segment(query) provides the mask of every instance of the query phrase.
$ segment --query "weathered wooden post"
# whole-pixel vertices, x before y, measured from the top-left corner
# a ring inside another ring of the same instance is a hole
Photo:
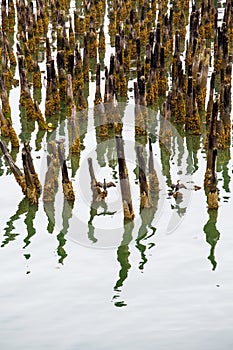
[[[29,161],[27,154],[25,150],[22,150],[22,156],[23,166],[26,184],[26,195],[29,200],[32,204],[38,204],[38,194],[36,186],[34,184],[31,172],[30,170]]]
[[[210,123],[210,127],[208,139],[207,159],[206,174],[205,172],[204,186],[208,191],[207,195],[208,207],[210,209],[214,209],[218,208],[218,197],[217,180],[215,170],[216,166],[217,152],[217,126],[218,104],[218,99],[214,102],[213,106],[212,117]]]
[[[102,101],[101,91],[100,88],[100,65],[98,62],[96,72],[96,87],[95,98],[94,103],[95,105],[100,104],[98,103]]]
[[[117,155],[118,159],[119,173],[120,182],[122,199],[124,215],[124,219],[129,220],[133,220],[134,218],[134,214],[132,202],[130,186],[127,167],[125,159],[124,149],[122,136],[116,136]]]
[[[62,182],[63,192],[66,199],[70,201],[74,201],[75,199],[75,194],[74,192],[72,183],[69,178],[67,166],[65,157],[64,144],[59,142],[58,145],[58,152],[60,164],[62,172]]]
[[[19,140],[17,135],[14,129],[10,120],[5,118],[1,110],[0,111],[0,131],[2,136],[5,137],[9,137],[11,144],[13,148],[18,148],[19,146]]]
[[[149,190],[149,187],[147,181],[146,175],[146,171],[145,160],[143,154],[143,149],[141,145],[140,145],[136,147],[136,150],[139,167],[139,176],[140,190],[141,204],[141,208],[149,208],[152,206],[151,201]]]
[[[75,104],[74,103],[71,107],[71,116],[70,120],[71,132],[71,141],[70,152],[73,154],[78,154],[79,156],[81,148],[80,147],[80,129],[78,123]]]
[[[33,163],[33,159],[32,159],[30,147],[28,142],[24,142],[24,146],[23,151],[25,155],[26,160],[28,168],[30,172],[33,184],[35,187],[38,194],[40,194],[42,189],[38,175],[35,170],[34,164]]]
[[[26,195],[27,191],[27,188],[24,174],[21,171],[15,163],[12,158],[10,154],[4,141],[0,140],[0,145],[2,152],[4,155],[6,160],[9,165],[14,176],[17,182],[20,186],[24,195]]]
[[[153,197],[153,195],[157,194],[159,190],[159,182],[158,178],[157,173],[154,166],[153,152],[151,138],[149,138],[149,159],[148,163],[149,171],[149,190],[152,197]]]

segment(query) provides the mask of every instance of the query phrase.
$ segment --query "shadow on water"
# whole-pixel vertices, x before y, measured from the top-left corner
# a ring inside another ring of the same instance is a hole
[[[208,257],[212,265],[212,270],[215,270],[217,265],[217,263],[215,257],[215,248],[218,241],[220,237],[220,233],[216,227],[217,221],[218,210],[216,209],[209,209],[208,212],[209,217],[208,221],[204,227],[203,230],[204,231],[206,235],[206,239],[207,243],[211,246],[210,249],[210,253]]]

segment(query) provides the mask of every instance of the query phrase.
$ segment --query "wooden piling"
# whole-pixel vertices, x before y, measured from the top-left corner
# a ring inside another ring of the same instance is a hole
[[[217,98],[213,105],[212,117],[211,117],[209,134],[208,138],[207,161],[205,176],[204,182],[204,186],[207,190],[207,197],[208,205],[209,209],[214,209],[218,208],[218,199],[217,180],[215,171],[216,167],[217,151],[217,125],[218,107],[219,103]]]
[[[32,204],[38,204],[38,192],[33,180],[28,160],[27,154],[25,150],[22,150],[22,157],[24,173],[26,184],[26,196]]]
[[[141,145],[140,145],[136,147],[136,150],[139,168],[139,175],[140,191],[141,205],[141,209],[145,208],[149,208],[152,206],[151,201],[149,190],[149,188],[146,176],[146,171],[145,160],[143,154],[143,149]]]
[[[27,164],[27,166],[31,176],[32,182],[35,187],[38,194],[40,194],[42,189],[38,175],[35,170],[34,163],[33,165],[33,160],[31,154],[31,150],[30,146],[28,142],[24,142],[24,146],[23,151],[25,160]]]
[[[156,170],[155,169],[153,156],[153,152],[151,138],[149,138],[149,158],[148,163],[149,173],[148,177],[149,183],[149,191],[152,197],[156,194],[158,194],[159,188],[159,182]]]
[[[0,131],[2,136],[5,137],[9,138],[12,146],[14,148],[18,148],[19,146],[19,140],[17,135],[12,125],[10,120],[5,118],[1,110],[0,111]]]
[[[124,218],[126,220],[133,220],[135,215],[134,214],[131,196],[131,193],[129,180],[127,167],[124,153],[124,149],[122,136],[116,136],[117,157],[118,157],[119,176],[121,189],[122,201],[123,206]]]
[[[26,195],[27,191],[27,187],[24,174],[21,171],[15,163],[12,158],[10,154],[4,141],[0,140],[0,145],[2,152],[4,155],[7,162],[10,167],[13,174],[17,182],[20,186],[24,195]]]
[[[64,144],[59,142],[58,145],[58,152],[61,170],[62,170],[62,184],[64,196],[68,201],[74,201],[75,199],[75,194],[74,192],[72,183],[69,178],[67,166],[65,157]]]
[[[57,176],[55,168],[56,166],[56,161],[53,160],[56,159],[52,154],[52,156],[48,155],[47,158],[47,162],[48,168],[45,175],[45,178],[43,190],[43,202],[48,203],[53,203],[55,199],[56,189],[57,191],[58,183]]]

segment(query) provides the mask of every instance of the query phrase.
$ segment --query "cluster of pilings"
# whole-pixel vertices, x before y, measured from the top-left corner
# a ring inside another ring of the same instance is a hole
[[[160,133],[160,144],[167,144],[172,133],[168,123],[172,122],[188,134],[199,135],[206,132],[207,166],[204,184],[209,197],[217,194],[215,170],[216,164],[217,150],[229,148],[231,140],[231,88],[232,66],[233,10],[231,1],[227,0],[220,27],[218,13],[214,0],[204,0],[191,4],[189,0],[173,1],[171,5],[166,1],[114,1],[106,5],[104,0],[76,3],[76,8],[71,10],[69,1],[59,0],[52,1],[42,0],[31,2],[24,0],[2,0],[1,5],[0,53],[1,57],[0,71],[1,75],[0,98],[1,102],[0,123],[1,138],[13,148],[19,148],[20,142],[14,128],[14,121],[11,116],[10,93],[18,84],[20,91],[19,106],[22,130],[25,131],[25,120],[44,132],[56,126],[64,113],[70,123],[72,131],[70,152],[79,156],[81,151],[80,129],[82,121],[88,115],[84,112],[78,120],[75,112],[86,110],[88,106],[89,88],[94,76],[96,83],[94,105],[98,108],[104,101],[103,112],[94,114],[100,119],[97,135],[97,142],[115,133],[118,149],[121,135],[122,122],[120,113],[116,113],[114,101],[128,98],[130,80],[134,79],[135,121],[135,135],[142,145],[148,144],[148,116],[145,110],[146,106],[161,110]],[[141,202],[143,207],[150,206],[150,177],[148,182],[145,177],[145,162],[143,156],[143,150],[140,146],[136,151],[140,169],[140,187],[141,197],[147,195]],[[110,37],[110,45],[116,49],[111,55],[107,66],[105,59],[108,48],[106,44],[106,37]],[[65,160],[60,146],[58,145],[60,163],[65,167]],[[63,169],[63,184],[68,184],[67,171]],[[217,201],[208,200],[209,207],[217,207]],[[104,92],[101,90],[101,75],[105,79]],[[54,161],[49,160],[49,169],[53,174],[52,166]],[[130,199],[127,205],[133,219],[133,212],[130,208]],[[107,30],[105,20],[107,15],[109,22]],[[44,63],[46,67],[43,75]]]
[[[68,201],[74,201],[75,196],[72,184],[69,178],[66,161],[64,147],[63,143],[50,142],[51,150],[51,156],[48,154],[47,161],[47,165],[48,165],[43,188],[43,202],[54,202],[56,191],[58,187],[58,178],[59,168],[61,168],[62,174],[62,184],[64,196]],[[22,155],[23,173],[15,163],[10,154],[4,141],[0,141],[0,147],[11,170],[17,182],[20,186],[24,195],[29,199],[30,203],[37,204],[42,191],[42,187],[37,173],[36,173],[31,154],[31,150],[29,143],[25,142],[22,151]]]

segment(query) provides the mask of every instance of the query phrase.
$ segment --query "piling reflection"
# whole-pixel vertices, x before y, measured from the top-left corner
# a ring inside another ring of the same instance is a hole
[[[217,168],[217,172],[221,172],[223,181],[222,187],[225,191],[227,193],[231,192],[230,191],[230,184],[231,178],[229,174],[229,162],[231,158],[230,149],[226,149],[228,150],[220,150],[218,153]],[[228,198],[224,198],[224,200],[226,199]]]
[[[154,247],[154,243],[148,240],[154,236],[156,231],[156,227],[152,223],[155,216],[155,214],[158,208],[158,204],[159,196],[157,195],[152,198],[152,206],[153,207],[142,210],[140,215],[142,222],[138,232],[138,236],[136,240],[136,247],[140,252],[141,256],[141,260],[139,264],[139,268],[142,272],[144,269],[144,267],[148,260],[146,253],[147,250],[152,248],[153,245]]]
[[[3,162],[2,162],[2,157],[0,156],[0,176],[2,176],[4,174]],[[1,155],[1,154],[0,154]]]
[[[65,237],[68,231],[69,227],[69,221],[72,217],[72,212],[74,204],[72,201],[67,201],[69,200],[64,199],[63,205],[62,218],[62,228],[57,236],[58,243],[57,252],[59,258],[58,262],[62,264],[64,263],[64,260],[67,256],[66,250],[65,249],[66,239]]]
[[[138,237],[136,240],[136,246],[141,254],[141,261],[139,264],[139,269],[143,270],[145,265],[148,260],[145,253],[147,248],[145,244],[141,243],[154,235],[156,228],[152,224],[153,219],[155,218],[155,214],[158,208],[159,194],[159,183],[157,174],[154,163],[154,159],[151,138],[149,138],[149,148],[148,171],[148,181],[146,174],[146,163],[144,157],[146,158],[146,154],[143,155],[142,151],[141,146],[137,146],[137,155],[139,167],[139,171],[140,193],[141,197],[140,216],[142,222],[138,232]],[[152,232],[148,237],[148,233],[152,231]],[[147,199],[145,202],[145,198]]]
[[[20,234],[18,233],[13,233],[11,232],[15,230],[14,222],[18,220],[23,215],[27,212],[28,208],[28,199],[25,198],[24,197],[18,205],[18,207],[16,213],[10,217],[9,221],[6,222],[6,226],[7,225],[4,229],[5,233],[4,235],[4,239],[2,242],[1,247],[2,247],[6,246],[9,242],[15,240],[15,238]]]
[[[200,136],[198,135],[188,135],[190,136],[186,137],[186,143],[189,154],[189,156],[191,160],[191,162],[187,162],[187,172],[191,174],[191,173],[195,173],[198,169],[198,159],[197,154],[200,149]]]
[[[48,233],[53,233],[53,232],[55,228],[55,206],[54,201],[49,202],[45,202],[45,200],[43,204],[44,211],[46,215],[48,220],[47,229]]]
[[[166,178],[166,182],[169,187],[170,187],[172,183],[170,171],[171,167],[170,163],[171,156],[171,152],[169,148],[162,144],[160,146],[160,157],[162,165],[162,173],[165,178]]]
[[[125,222],[124,228],[125,228],[121,243],[120,244],[117,250],[117,259],[120,264],[119,278],[118,279],[114,287],[114,291],[116,292],[112,299],[114,302],[114,305],[118,307],[122,307],[128,305],[123,301],[114,301],[117,299],[120,297],[120,293],[122,290],[123,285],[127,278],[131,266],[129,262],[129,258],[130,254],[129,245],[133,238],[132,234],[134,226],[134,223],[127,220]]]
[[[36,216],[36,214],[38,210],[38,205],[34,205],[30,204],[28,199],[27,198],[23,198],[19,204],[16,213],[12,216],[10,218],[8,222],[7,220],[7,225],[4,229],[5,233],[3,237],[5,238],[2,242],[1,247],[2,247],[6,246],[9,242],[14,241],[18,235],[21,235],[18,233],[12,233],[15,229],[14,223],[26,214],[24,222],[26,226],[26,230],[27,234],[23,241],[25,244],[23,247],[24,250],[31,242],[31,238],[36,234],[36,230],[33,223]]]
[[[206,235],[206,240],[207,242],[210,246],[210,253],[208,258],[210,261],[212,265],[212,269],[215,270],[217,266],[217,262],[215,258],[215,249],[218,241],[220,237],[220,233],[217,228],[216,225],[217,223],[218,209],[209,209],[208,212],[209,218],[206,224],[203,229]]]
[[[31,238],[36,234],[36,230],[34,226],[33,222],[36,216],[36,214],[38,210],[38,205],[30,205],[28,202],[28,208],[25,220],[24,221],[25,225],[26,224],[27,231],[27,235],[24,240],[25,245],[22,247],[25,248],[31,243]]]

